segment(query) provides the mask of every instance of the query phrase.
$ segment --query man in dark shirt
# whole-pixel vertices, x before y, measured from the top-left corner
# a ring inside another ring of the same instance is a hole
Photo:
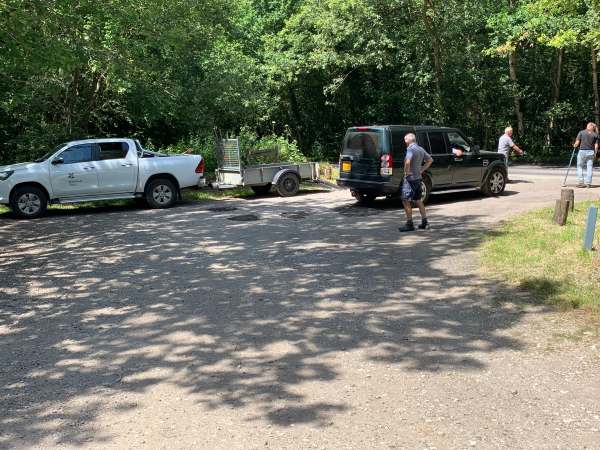
[[[598,137],[596,124],[589,122],[585,130],[580,131],[574,144],[574,148],[580,147],[577,158],[577,178],[578,182],[577,187],[591,187],[593,171],[593,163],[598,151]],[[584,168],[586,169],[585,179],[584,177]]]
[[[422,173],[426,171],[431,165],[433,161],[432,157],[421,147],[416,142],[416,137],[414,133],[410,133],[405,136],[405,142],[407,145],[407,150],[404,165],[404,180],[403,180],[401,197],[406,214],[407,220],[406,224],[398,229],[401,232],[407,232],[416,230],[412,218],[412,202],[414,201],[418,206],[422,220],[419,229],[428,229],[428,222],[425,207],[422,198],[422,189],[421,185],[422,179]]]

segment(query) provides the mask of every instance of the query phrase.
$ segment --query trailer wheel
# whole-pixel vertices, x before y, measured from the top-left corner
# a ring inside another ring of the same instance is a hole
[[[286,197],[294,196],[299,192],[300,182],[299,177],[295,173],[289,172],[282,175],[279,180],[277,184],[277,191],[281,197]]]
[[[272,185],[270,182],[269,184],[261,186],[251,186],[251,188],[256,195],[261,196],[268,195],[271,191]]]

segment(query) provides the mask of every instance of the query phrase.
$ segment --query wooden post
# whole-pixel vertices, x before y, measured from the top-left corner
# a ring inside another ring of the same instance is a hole
[[[572,189],[562,189],[561,192],[561,201],[566,201],[570,202],[570,209],[572,213],[574,210],[574,190]]]
[[[555,210],[554,215],[554,222],[559,225],[562,226],[566,225],[567,220],[570,206],[570,201],[556,200]]]

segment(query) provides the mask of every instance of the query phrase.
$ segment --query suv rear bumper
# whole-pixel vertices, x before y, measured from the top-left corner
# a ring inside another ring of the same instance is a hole
[[[340,178],[337,181],[338,186],[361,192],[362,193],[368,193],[378,195],[382,195],[397,194],[400,187],[392,183],[379,182]]]

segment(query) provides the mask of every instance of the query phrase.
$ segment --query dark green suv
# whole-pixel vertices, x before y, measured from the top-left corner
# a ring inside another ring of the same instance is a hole
[[[502,154],[480,150],[478,146],[472,144],[459,129],[452,128],[421,126],[406,126],[389,125],[381,126],[354,127],[347,130],[340,159],[340,176],[337,182],[339,186],[350,188],[352,195],[360,202],[367,202],[381,196],[393,197],[399,195],[403,174],[404,159],[406,151],[404,138],[407,133],[414,133],[420,146],[433,156],[434,162],[430,168],[423,176],[423,200],[427,201],[431,193],[437,191],[470,189],[477,188],[487,195],[494,196],[500,195],[505,189],[507,180],[506,161]]]

